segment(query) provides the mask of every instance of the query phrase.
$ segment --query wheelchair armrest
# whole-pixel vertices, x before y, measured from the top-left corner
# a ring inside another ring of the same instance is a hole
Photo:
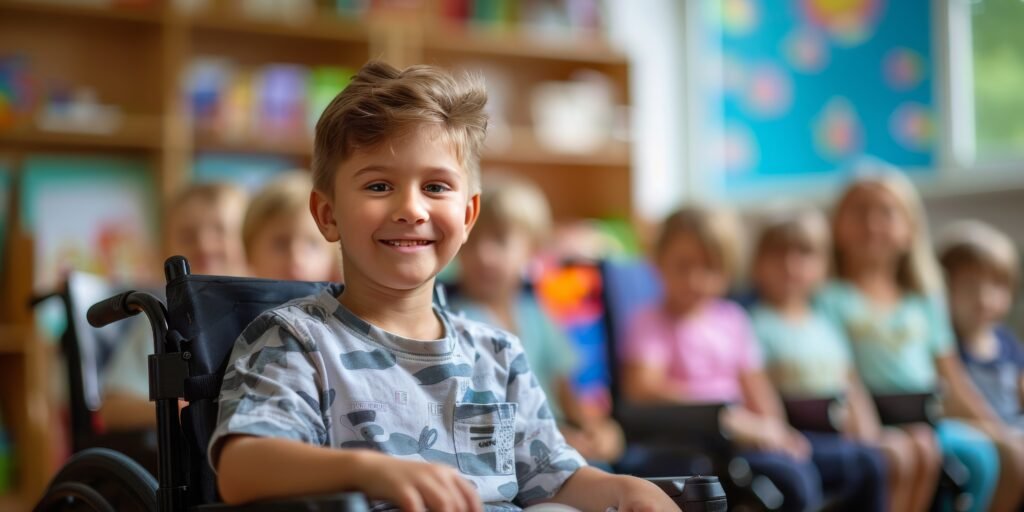
[[[836,433],[840,431],[844,422],[845,408],[845,403],[842,397],[820,397],[816,398],[791,398],[782,400],[787,418],[791,426],[798,430],[818,432]]]
[[[881,422],[886,425],[896,425],[910,423],[926,423],[933,424],[942,415],[941,402],[935,393],[922,393],[876,394],[872,396]]]
[[[364,495],[357,493],[340,493],[327,495],[256,502],[240,505],[229,505],[221,503],[216,504],[202,505],[194,509],[195,512],[330,512],[369,512],[369,506]]]
[[[633,443],[686,447],[691,446],[698,446],[705,450],[712,446],[717,451],[728,445],[728,441],[721,428],[720,416],[727,404],[715,403],[713,404],[673,405],[623,405],[616,409],[616,418],[619,422],[628,442]]]
[[[711,476],[697,476],[693,477],[676,477],[646,478],[664,491],[683,512],[725,512],[727,508],[727,500],[724,490],[717,477]]]

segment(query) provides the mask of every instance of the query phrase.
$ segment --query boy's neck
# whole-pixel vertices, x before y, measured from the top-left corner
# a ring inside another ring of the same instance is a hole
[[[769,305],[778,315],[787,320],[792,321],[798,321],[803,319],[809,314],[810,310],[809,303],[806,297],[781,297],[773,299],[766,299]]]
[[[995,335],[995,326],[990,324],[983,324],[964,329],[957,329],[957,333],[963,346],[965,351],[977,359],[986,360],[995,358],[998,354],[998,341]]]
[[[343,293],[338,298],[339,302],[360,318],[379,328],[402,337],[415,340],[431,341],[443,338],[445,334],[443,324],[433,311],[433,278],[413,290],[396,290],[375,286],[356,275],[346,275],[346,281]]]

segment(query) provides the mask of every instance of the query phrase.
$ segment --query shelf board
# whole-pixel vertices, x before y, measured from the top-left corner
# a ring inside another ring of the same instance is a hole
[[[296,39],[365,43],[370,38],[364,25],[343,19],[328,13],[315,14],[308,19],[293,23],[247,18],[241,15],[215,11],[191,14],[184,17],[186,24],[194,28],[227,33],[282,37]]]
[[[210,131],[197,130],[194,135],[194,148],[199,151],[229,152],[284,155],[296,157],[312,157],[313,142],[311,137],[280,137],[266,140],[258,139],[231,139]]]
[[[621,141],[609,141],[597,151],[584,154],[560,152],[546,147],[537,141],[531,128],[526,127],[515,127],[510,130],[506,143],[498,144],[493,141],[484,150],[482,157],[483,163],[508,164],[524,164],[562,166],[617,167],[627,168],[631,165],[629,144]]]
[[[151,7],[141,7],[137,8],[125,7],[95,6],[43,0],[0,0],[0,13],[18,13],[73,17],[147,24],[159,24],[163,18],[162,13]]]
[[[568,36],[564,38],[550,37],[532,34],[524,29],[497,32],[454,24],[441,24],[428,32],[423,43],[427,52],[436,51],[448,53],[475,55],[487,57],[501,57],[541,59],[598,65],[626,65],[628,61],[627,57],[598,35],[588,36]]]
[[[44,131],[33,128],[21,128],[5,131],[0,131],[0,147],[9,146],[54,149],[117,149],[140,150],[154,150],[161,148],[161,141],[155,129],[124,129],[111,134],[99,134],[72,132],[58,132]]]
[[[512,131],[508,144],[499,149],[489,147],[484,149],[482,156],[483,163],[566,166],[613,167],[629,168],[630,164],[629,145],[623,142],[614,141],[604,145],[600,151],[586,154],[561,153],[545,148],[535,140],[529,128],[517,128]],[[266,140],[231,140],[211,132],[197,131],[194,137],[195,150],[206,151],[286,155],[306,158],[312,155],[312,140],[308,138],[282,138]]]

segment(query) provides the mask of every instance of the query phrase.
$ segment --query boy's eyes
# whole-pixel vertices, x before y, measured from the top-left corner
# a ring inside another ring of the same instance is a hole
[[[432,183],[424,186],[424,190],[429,193],[441,193],[446,192],[452,190],[448,186],[438,183]]]
[[[447,192],[451,190],[449,186],[439,183],[432,183],[430,184],[424,185],[423,189],[425,192],[434,194]],[[365,189],[372,192],[388,192],[393,189],[390,185],[380,182],[382,183],[372,183],[366,186]]]

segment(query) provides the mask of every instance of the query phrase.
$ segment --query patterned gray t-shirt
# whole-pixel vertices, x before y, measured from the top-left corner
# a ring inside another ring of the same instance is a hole
[[[485,504],[526,506],[553,495],[585,461],[560,435],[539,385],[530,372],[520,341],[509,333],[436,309],[446,333],[442,340],[426,342],[402,338],[366,323],[340,304],[328,290],[267,311],[250,324],[235,343],[221,389],[218,423],[209,447],[210,461],[215,461],[222,441],[231,434],[286,438],[326,447],[374,449],[400,458],[444,464],[458,469],[476,488]]]

